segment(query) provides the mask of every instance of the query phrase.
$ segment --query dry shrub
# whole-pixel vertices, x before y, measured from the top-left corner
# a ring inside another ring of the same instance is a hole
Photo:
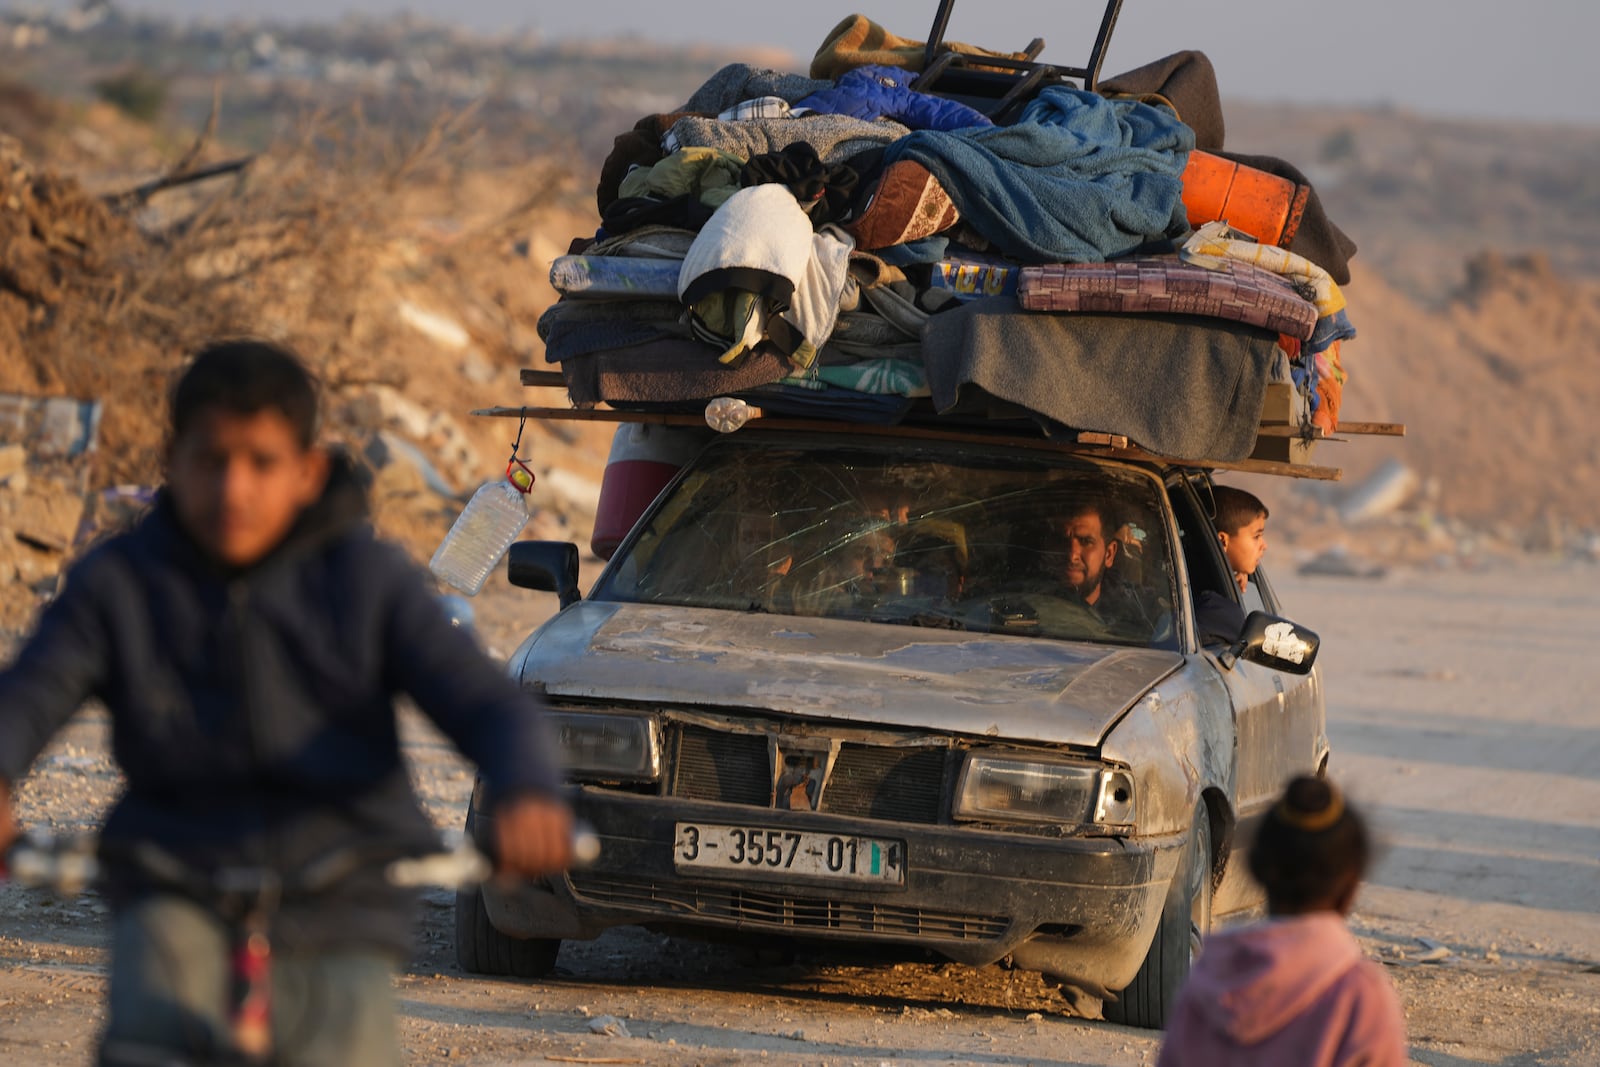
[[[533,163],[503,178],[501,203],[481,207],[467,188],[473,133],[469,115],[449,116],[410,140],[371,127],[354,111],[317,117],[234,175],[162,193],[153,203],[89,197],[76,183],[29,162],[16,142],[0,138],[0,390],[63,393],[105,401],[96,484],[150,483],[157,477],[166,388],[185,355],[215,337],[246,334],[280,340],[304,354],[334,395],[368,383],[408,387],[458,412],[500,399],[463,384],[438,349],[399,321],[395,308],[404,293],[424,293],[464,317],[474,344],[489,360],[509,366],[530,361],[531,318],[540,308],[519,306],[508,278],[528,268],[510,247],[566,187],[559,171]]]

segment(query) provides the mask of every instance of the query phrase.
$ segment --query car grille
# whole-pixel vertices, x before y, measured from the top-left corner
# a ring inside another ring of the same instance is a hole
[[[948,751],[942,748],[910,748],[847,743],[842,745],[818,810],[834,814],[926,824],[940,823],[945,809]],[[671,795],[690,799],[715,801],[770,808],[773,803],[771,759],[766,734],[740,734],[681,723],[677,730]]]
[[[1010,923],[1006,918],[949,912],[875,902],[851,902],[762,890],[660,883],[653,880],[575,872],[570,877],[575,895],[587,902],[674,917],[711,919],[776,930],[852,933],[962,941],[990,941],[1002,937]]]
[[[841,749],[818,810],[831,813],[918,823],[939,823],[944,806],[942,802],[946,775],[946,749],[912,749],[846,744]]]
[[[672,794],[679,797],[767,807],[772,805],[773,782],[766,735],[738,734],[683,724],[678,732]]]

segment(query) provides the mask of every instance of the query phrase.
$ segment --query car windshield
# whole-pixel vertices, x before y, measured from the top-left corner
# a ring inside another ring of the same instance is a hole
[[[595,599],[819,617],[1174,648],[1172,563],[1157,481],[1136,470],[1053,453],[932,443],[796,445],[745,434],[713,443],[659,502],[630,542],[624,545],[593,594]]]

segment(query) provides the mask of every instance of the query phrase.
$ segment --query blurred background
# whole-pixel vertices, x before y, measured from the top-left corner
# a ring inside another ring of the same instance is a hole
[[[425,559],[475,485],[501,468],[515,425],[468,415],[491,404],[566,403],[560,390],[523,390],[518,369],[545,366],[534,323],[551,301],[548,262],[595,227],[594,181],[613,140],[643,116],[676,108],[721,65],[738,61],[802,73],[831,27],[858,9],[902,36],[926,38],[936,4],[912,1],[732,8],[712,0],[513,3],[509,0],[98,0],[0,3],[0,425],[1,532],[0,577],[45,593],[75,545],[141,502],[159,476],[162,389],[185,351],[217,332],[262,333],[294,344],[323,372],[330,396],[329,431],[372,466],[382,526]],[[1320,443],[1314,462],[1344,468],[1341,482],[1221,477],[1256,490],[1272,505],[1277,565],[1378,573],[1388,567],[1475,568],[1516,556],[1600,557],[1600,111],[1589,84],[1587,51],[1600,36],[1600,4],[1532,0],[1522,3],[1352,0],[1336,6],[1127,0],[1104,67],[1107,76],[1186,48],[1205,51],[1217,66],[1230,149],[1282,156],[1308,173],[1332,218],[1360,245],[1347,294],[1358,337],[1345,346],[1345,420],[1405,422],[1409,436]],[[528,428],[540,506],[531,533],[586,544],[610,429],[561,422]],[[946,37],[1007,51],[1042,36],[1047,60],[1085,61],[1101,3],[958,3]],[[33,601],[6,595],[0,627],[20,626]],[[47,412],[12,398],[44,395],[84,402]]]

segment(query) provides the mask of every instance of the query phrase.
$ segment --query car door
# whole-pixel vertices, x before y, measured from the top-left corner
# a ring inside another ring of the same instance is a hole
[[[1233,806],[1239,819],[1246,820],[1270,804],[1283,784],[1282,770],[1289,765],[1290,740],[1286,713],[1288,685],[1276,671],[1238,659],[1225,666],[1219,657],[1222,646],[1198,647],[1195,628],[1191,622],[1191,643],[1218,673],[1227,688],[1232,702],[1236,742]],[[1223,556],[1209,509],[1189,477],[1179,477],[1168,484],[1190,584],[1190,615],[1192,619],[1194,599],[1207,590],[1239,602],[1239,594]]]
[[[1316,772],[1322,767],[1329,753],[1329,744],[1326,733],[1325,704],[1320,668],[1315,668],[1304,676],[1272,671],[1282,689],[1281,697],[1284,740],[1281,762],[1277,768],[1280,784],[1297,774]],[[1261,600],[1261,610],[1301,623],[1290,609],[1284,607],[1274,593],[1265,568],[1258,568],[1249,585]],[[1247,595],[1246,609],[1250,611],[1251,606]]]

